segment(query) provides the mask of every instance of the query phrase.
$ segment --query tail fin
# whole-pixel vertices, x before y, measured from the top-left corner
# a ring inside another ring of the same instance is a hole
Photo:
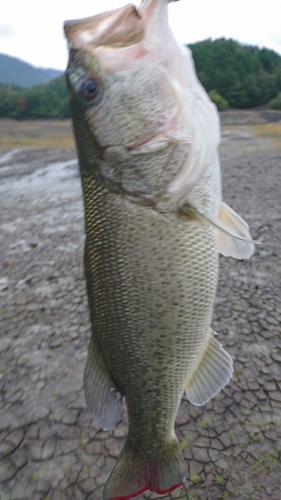
[[[105,486],[103,496],[103,500],[126,500],[134,497],[142,493],[147,490],[153,491],[159,494],[164,494],[169,492],[180,486],[185,481],[187,469],[184,459],[182,455],[179,443],[175,437],[172,442],[168,444],[166,448],[160,450],[155,458],[144,458],[143,455],[140,456],[130,449],[128,441],[122,450],[115,466]]]

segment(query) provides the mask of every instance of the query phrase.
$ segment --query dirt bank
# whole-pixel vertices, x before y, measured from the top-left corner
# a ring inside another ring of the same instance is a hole
[[[127,429],[125,413],[115,432],[103,432],[91,418],[85,407],[82,385],[82,378],[90,331],[82,264],[84,236],[82,198],[75,153],[69,146],[72,139],[70,125],[61,133],[67,136],[68,149],[49,149],[44,140],[51,130],[37,127],[40,149],[23,149],[22,138],[30,136],[30,124],[22,125],[15,142],[10,141],[0,155],[0,199],[1,221],[0,282],[0,355],[0,500],[15,500],[100,500],[103,486],[123,444]],[[258,115],[243,122],[233,115],[223,118],[223,137],[221,149],[224,200],[248,221],[253,237],[263,242],[251,260],[242,262],[221,257],[220,277],[213,324],[220,340],[234,359],[235,375],[230,385],[203,408],[197,408],[183,400],[177,420],[177,430],[187,462],[189,473],[185,486],[161,499],[212,500],[244,499],[253,500],[280,500],[281,476],[281,401],[280,294],[281,272],[280,260],[281,232],[280,200],[281,184],[281,133],[278,122],[259,121]],[[161,498],[153,494],[142,494],[139,499]],[[7,129],[0,126],[1,137],[7,137]],[[13,126],[8,134],[11,139]],[[59,142],[59,130],[55,138]]]

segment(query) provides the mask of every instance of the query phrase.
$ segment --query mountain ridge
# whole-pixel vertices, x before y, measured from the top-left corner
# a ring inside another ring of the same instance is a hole
[[[26,88],[48,82],[62,75],[63,71],[51,68],[44,68],[36,67],[19,58],[5,54],[0,53],[0,84],[9,85]]]

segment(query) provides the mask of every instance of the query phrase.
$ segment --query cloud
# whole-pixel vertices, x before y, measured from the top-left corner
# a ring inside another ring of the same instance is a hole
[[[0,22],[0,38],[10,38],[16,35],[16,31],[15,30],[12,26],[13,25],[7,24],[1,24]]]

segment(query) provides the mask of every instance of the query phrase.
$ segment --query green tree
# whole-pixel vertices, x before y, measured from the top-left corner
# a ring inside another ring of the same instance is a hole
[[[219,95],[228,101],[230,107],[243,108],[258,106],[266,104],[269,100],[275,97],[281,90],[281,57],[273,51],[252,46],[248,46],[240,44],[234,40],[221,38],[213,41],[209,39],[190,45],[193,55],[198,77],[208,93],[215,88]]]
[[[281,91],[276,97],[269,102],[269,107],[276,110],[281,110]]]
[[[64,76],[54,80],[49,83],[29,88],[22,88],[0,85],[0,117],[7,117],[20,119],[23,118],[70,118],[70,112],[66,84]]]
[[[219,111],[222,111],[227,109],[228,108],[228,104],[227,100],[222,97],[216,90],[211,90],[208,94],[210,98],[216,105]]]

